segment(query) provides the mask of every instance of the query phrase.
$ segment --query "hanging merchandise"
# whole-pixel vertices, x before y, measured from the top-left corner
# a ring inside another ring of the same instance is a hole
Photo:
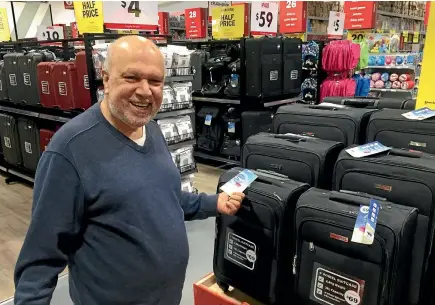
[[[319,45],[315,41],[311,41],[304,45],[304,46],[302,54],[302,65],[303,69],[310,70],[317,70],[318,68],[319,49]]]
[[[304,80],[301,86],[301,96],[302,100],[311,104],[317,101],[317,84],[318,86],[317,79],[310,77]]]

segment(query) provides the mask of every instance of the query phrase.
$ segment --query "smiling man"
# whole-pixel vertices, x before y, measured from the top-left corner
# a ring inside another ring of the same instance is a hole
[[[95,105],[63,126],[55,135],[41,158],[35,178],[32,220],[16,266],[15,277],[16,288],[15,305],[48,305],[57,282],[57,276],[68,264],[71,296],[75,305],[157,305],[179,305],[188,259],[188,244],[184,220],[201,219],[221,213],[234,214],[239,208],[244,196],[241,192],[230,197],[223,193],[219,195],[193,194],[182,192],[179,171],[174,165],[163,136],[158,126],[152,119],[161,107],[164,78],[163,56],[152,42],[137,36],[125,36],[110,45],[103,75],[105,98],[101,103]]]

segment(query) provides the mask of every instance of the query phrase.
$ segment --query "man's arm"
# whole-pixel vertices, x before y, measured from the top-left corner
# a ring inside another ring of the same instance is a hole
[[[195,194],[187,192],[181,191],[181,206],[184,211],[185,219],[187,221],[199,219],[203,219],[217,215],[218,195],[208,195],[204,193],[200,194]]]
[[[60,154],[46,151],[41,158],[38,167],[35,180],[31,222],[15,268],[15,283],[16,289],[14,303],[18,305],[49,305],[55,287],[57,283],[58,274],[63,271],[67,264],[68,256],[74,250],[81,227],[84,205],[84,191],[78,174],[73,164]]]

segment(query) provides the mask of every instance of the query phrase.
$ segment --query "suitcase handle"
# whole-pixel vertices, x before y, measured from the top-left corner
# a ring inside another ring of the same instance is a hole
[[[334,111],[339,110],[344,108],[342,107],[336,107],[328,105],[324,105],[318,104],[320,105],[313,105],[309,106],[310,109],[327,110]]]
[[[343,190],[338,191],[340,192],[334,191],[333,190],[330,194],[329,199],[335,201],[354,205],[358,206],[362,204],[364,204],[368,205],[370,199],[374,199],[382,201],[386,201],[386,199],[382,197],[375,196],[367,193],[362,192],[358,192]]]
[[[412,158],[421,158],[422,154],[421,152],[417,151],[412,151],[404,149],[402,149],[392,148],[389,152],[388,154],[391,155],[407,157]]]
[[[349,106],[364,108],[367,107],[372,107],[376,108],[378,103],[378,101],[376,100],[368,100],[360,101],[357,99],[345,99],[342,101],[342,105]]]
[[[306,138],[302,136],[298,137],[297,135],[291,135],[281,134],[277,134],[273,136],[276,137],[274,138],[286,140],[292,142],[305,142],[306,140]]]
[[[257,169],[253,171],[258,176],[263,176],[265,175],[266,177],[275,176],[274,179],[281,180],[286,180],[286,181],[290,180],[288,176],[269,170],[259,169]]]
[[[257,176],[256,182],[266,183],[267,184],[282,187],[282,183],[291,180],[286,176],[272,171],[260,170],[252,170]],[[271,177],[272,175],[277,176],[275,179]]]

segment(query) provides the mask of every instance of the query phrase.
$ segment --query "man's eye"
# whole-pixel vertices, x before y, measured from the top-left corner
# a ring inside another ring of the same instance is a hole
[[[124,78],[128,80],[129,81],[135,81],[137,78],[134,76],[125,76]]]

